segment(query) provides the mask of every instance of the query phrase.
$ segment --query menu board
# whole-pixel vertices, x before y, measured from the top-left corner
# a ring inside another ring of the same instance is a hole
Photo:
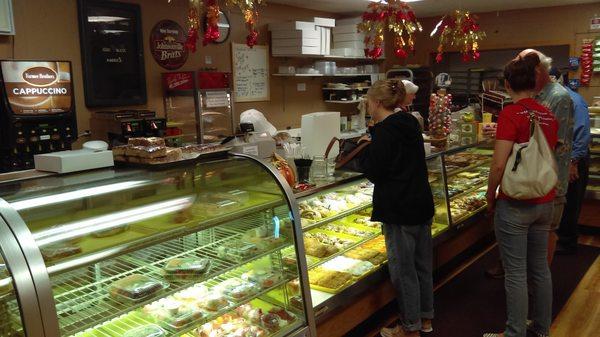
[[[59,62],[33,61],[15,61],[5,60],[0,63],[3,83],[7,99],[13,114],[18,115],[42,115],[66,113],[71,111],[72,101],[71,63],[63,61]]]
[[[78,0],[80,36],[84,74],[85,102],[88,107],[137,105],[146,103],[146,91],[140,5],[98,0]]]
[[[235,102],[270,101],[269,72],[268,46],[255,45],[252,49],[245,44],[240,44],[232,43],[232,56]]]

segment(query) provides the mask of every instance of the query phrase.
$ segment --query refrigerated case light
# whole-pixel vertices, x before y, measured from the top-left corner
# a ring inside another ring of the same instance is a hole
[[[132,223],[179,211],[184,209],[190,207],[196,196],[187,196],[181,198],[153,204],[107,215],[88,219],[58,226],[33,234],[35,240],[39,247],[80,237],[95,232],[104,231],[116,228]]]
[[[17,211],[25,210],[43,206],[47,206],[75,200],[88,197],[96,196],[108,193],[122,191],[141,186],[150,182],[147,180],[140,180],[136,181],[130,181],[83,189],[69,192],[62,193],[30,199],[13,202],[9,204]]]

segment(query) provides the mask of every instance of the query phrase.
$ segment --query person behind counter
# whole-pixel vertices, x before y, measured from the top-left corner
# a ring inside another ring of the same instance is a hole
[[[550,327],[552,310],[552,282],[547,258],[548,246],[548,238],[553,217],[554,201],[556,190],[552,189],[547,195],[536,199],[522,200],[511,199],[500,190],[498,197],[496,192],[501,183],[506,165],[515,143],[519,144],[528,142],[530,137],[530,113],[533,112],[551,149],[555,149],[558,139],[558,123],[552,112],[534,100],[536,89],[536,72],[541,62],[537,53],[530,53],[513,60],[504,68],[505,85],[514,103],[504,108],[499,115],[495,146],[489,178],[487,193],[488,210],[495,213],[494,218],[495,232],[505,273],[505,286],[508,318],[505,333],[485,333],[483,337],[525,337],[527,333],[527,313],[528,305],[527,280],[529,276],[533,300],[532,321],[531,329],[539,336],[548,336]]]
[[[388,266],[392,283],[396,291],[400,314],[400,324],[390,328],[383,328],[380,333],[384,337],[419,336],[419,331],[432,331],[431,321],[434,315],[433,302],[432,269],[432,244],[431,227],[434,210],[433,198],[429,182],[424,150],[424,143],[417,119],[413,115],[405,113],[394,113],[394,109],[405,99],[405,89],[403,84],[396,80],[381,80],[374,83],[367,93],[367,111],[371,116],[375,123],[371,130],[371,144],[366,147],[360,158],[360,162],[366,176],[374,185],[372,221],[382,221],[388,257]]]
[[[405,93],[406,93],[404,98],[401,102],[398,108],[395,109],[396,113],[401,111],[406,112],[410,112],[418,121],[422,132],[424,129],[424,119],[418,111],[410,111],[410,107],[415,99],[419,87],[412,82],[408,80],[402,80],[402,85],[403,83],[405,89]]]

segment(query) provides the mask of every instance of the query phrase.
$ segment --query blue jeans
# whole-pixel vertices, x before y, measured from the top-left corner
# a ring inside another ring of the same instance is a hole
[[[425,224],[414,226],[406,226],[394,224],[383,224],[388,260],[388,266],[392,283],[395,289],[400,313],[400,323],[405,331],[419,331],[421,327],[421,319],[433,319],[434,314],[433,303],[432,258],[431,220]]]
[[[507,324],[505,332],[505,337],[526,337],[526,323],[528,312],[528,275],[533,303],[531,316],[536,331],[543,334],[549,334],[552,311],[552,283],[551,276],[547,261],[547,248],[548,238],[553,212],[553,202],[536,205],[516,201],[498,200],[495,215],[495,231],[505,271],[505,286],[507,306]]]

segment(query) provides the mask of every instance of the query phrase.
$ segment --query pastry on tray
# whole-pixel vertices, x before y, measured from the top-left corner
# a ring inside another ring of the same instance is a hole
[[[258,293],[260,289],[259,286],[255,283],[247,281],[243,281],[236,279],[230,279],[223,282],[216,286],[216,290],[221,291],[224,295],[233,300],[237,301]]]
[[[213,292],[207,296],[202,299],[201,303],[202,307],[208,310],[213,311],[218,311],[224,308],[229,305],[229,303],[225,297],[221,294],[216,292]]]
[[[144,299],[164,289],[165,285],[164,283],[145,275],[139,274],[133,274],[112,283],[109,288],[109,292],[112,297],[116,299],[124,299],[132,301],[136,301]]]
[[[80,246],[76,244],[69,242],[62,242],[58,243],[47,245],[40,248],[43,259],[47,262],[56,260],[60,259],[77,254],[83,252]]]
[[[259,285],[262,289],[272,287],[276,284],[282,280],[282,275],[271,270],[265,269],[254,269],[241,275],[241,278]]]
[[[163,269],[164,273],[167,278],[174,279],[182,279],[182,280],[198,278],[204,275],[208,272],[210,264],[210,260],[205,258],[193,257],[189,257],[185,258],[174,258],[167,261]]]
[[[133,137],[128,139],[128,145],[137,146],[143,146],[147,147],[152,146],[165,146],[165,142],[163,138],[155,137]]]
[[[349,273],[356,277],[361,276],[367,273],[373,269],[374,265],[371,262],[351,258],[343,256],[338,256],[332,260],[322,265],[322,268],[330,270]]]
[[[306,254],[319,258],[327,257],[338,252],[339,250],[338,248],[332,245],[327,245],[322,243],[318,240],[314,238],[305,238],[304,241],[305,250]]]
[[[352,279],[352,275],[350,273],[330,270],[319,267],[309,271],[309,279],[311,284],[331,289],[336,289],[342,287]]]
[[[178,300],[171,296],[161,299],[145,306],[142,311],[153,318],[153,319],[174,329],[181,329],[201,319],[205,316],[204,312],[194,303],[185,302]]]
[[[379,265],[387,260],[387,256],[373,249],[360,247],[347,252],[344,256],[351,258],[370,262],[375,265]]]
[[[125,156],[126,154],[126,150],[131,146],[129,145],[118,145],[120,146],[116,146],[112,147],[113,156]]]

